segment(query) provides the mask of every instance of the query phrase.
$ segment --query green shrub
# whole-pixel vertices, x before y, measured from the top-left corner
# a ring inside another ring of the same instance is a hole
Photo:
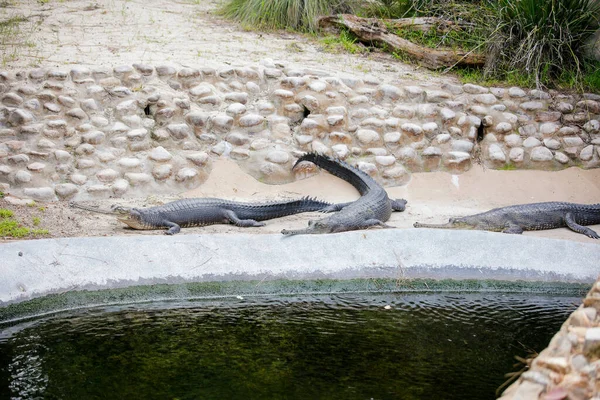
[[[590,0],[499,0],[495,2],[497,9],[498,23],[488,45],[486,75],[503,76],[509,71],[515,71],[531,77],[537,86],[545,86],[565,79],[565,72],[571,75],[570,79],[575,86],[583,84],[585,72],[582,48],[586,40],[599,27],[600,3]]]
[[[226,17],[237,21],[248,28],[285,29],[313,32],[317,31],[317,17],[324,15],[353,12],[352,0],[339,0],[335,1],[321,0],[273,0],[269,1],[259,0],[231,0],[220,9],[220,14]]]

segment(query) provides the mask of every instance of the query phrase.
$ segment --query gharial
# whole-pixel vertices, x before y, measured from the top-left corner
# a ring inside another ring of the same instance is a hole
[[[504,207],[473,215],[457,218],[450,218],[448,224],[434,224],[414,223],[415,228],[469,229],[484,230],[515,234],[520,234],[524,231],[552,229],[563,227],[567,227],[574,231],[595,239],[600,237],[595,231],[583,225],[591,225],[600,224],[600,204],[582,204],[563,202],[541,202]]]
[[[332,174],[352,184],[362,196],[355,201],[346,203],[332,205],[323,211],[339,211],[331,215],[316,221],[309,221],[308,228],[297,230],[282,230],[282,234],[286,235],[309,234],[318,234],[340,232],[354,230],[365,229],[376,226],[390,228],[392,227],[384,223],[390,218],[392,211],[404,211],[407,201],[403,199],[395,200],[390,200],[385,189],[366,173],[340,160],[334,159],[328,156],[315,153],[307,153],[299,158],[295,163],[294,168],[303,161],[309,161],[326,170]]]
[[[172,235],[180,232],[181,227],[195,227],[216,224],[233,224],[240,227],[258,227],[266,225],[262,221],[310,211],[325,211],[333,204],[306,197],[300,199],[287,201],[259,203],[247,203],[214,198],[193,198],[178,200],[159,206],[144,208],[113,207],[112,211],[101,211],[95,208],[71,202],[71,206],[91,211],[117,215],[117,219],[134,229],[143,230],[151,230],[163,228],[168,228],[165,234]]]

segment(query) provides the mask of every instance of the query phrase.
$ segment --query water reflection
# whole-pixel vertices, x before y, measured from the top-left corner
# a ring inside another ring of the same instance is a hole
[[[525,356],[529,350],[541,351],[581,298],[554,296],[473,293],[465,294],[412,294],[314,296],[157,303],[75,311],[7,329],[0,340],[0,398],[101,399],[201,399],[205,398],[288,399],[326,398],[331,399],[399,398],[494,399],[494,391],[504,380],[503,375],[513,369],[514,355]]]

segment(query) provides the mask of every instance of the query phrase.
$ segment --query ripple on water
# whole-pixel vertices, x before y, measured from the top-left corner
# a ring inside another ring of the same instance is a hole
[[[463,293],[441,294],[404,293],[375,295],[356,294],[199,301],[160,302],[80,310],[44,318],[5,329],[0,344],[0,397],[81,399],[107,396],[115,398],[319,398],[442,398],[494,398],[494,391],[504,380],[504,373],[512,371],[515,355],[524,356],[531,350],[540,351],[580,302],[580,298],[515,294]]]

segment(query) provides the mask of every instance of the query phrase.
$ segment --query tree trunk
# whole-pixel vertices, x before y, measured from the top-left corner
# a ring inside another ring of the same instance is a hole
[[[456,66],[475,66],[480,67],[485,64],[485,56],[476,53],[446,49],[434,49],[415,44],[389,31],[388,26],[392,28],[411,27],[423,30],[428,30],[435,26],[442,26],[447,29],[460,29],[460,26],[448,21],[444,21],[436,18],[425,18],[386,20],[381,20],[373,18],[362,18],[348,14],[343,14],[334,16],[326,16],[319,19],[318,26],[325,31],[337,30],[345,28],[352,32],[360,41],[367,44],[386,48],[392,51],[401,51],[424,66],[433,69]],[[443,25],[439,22],[443,21]]]

